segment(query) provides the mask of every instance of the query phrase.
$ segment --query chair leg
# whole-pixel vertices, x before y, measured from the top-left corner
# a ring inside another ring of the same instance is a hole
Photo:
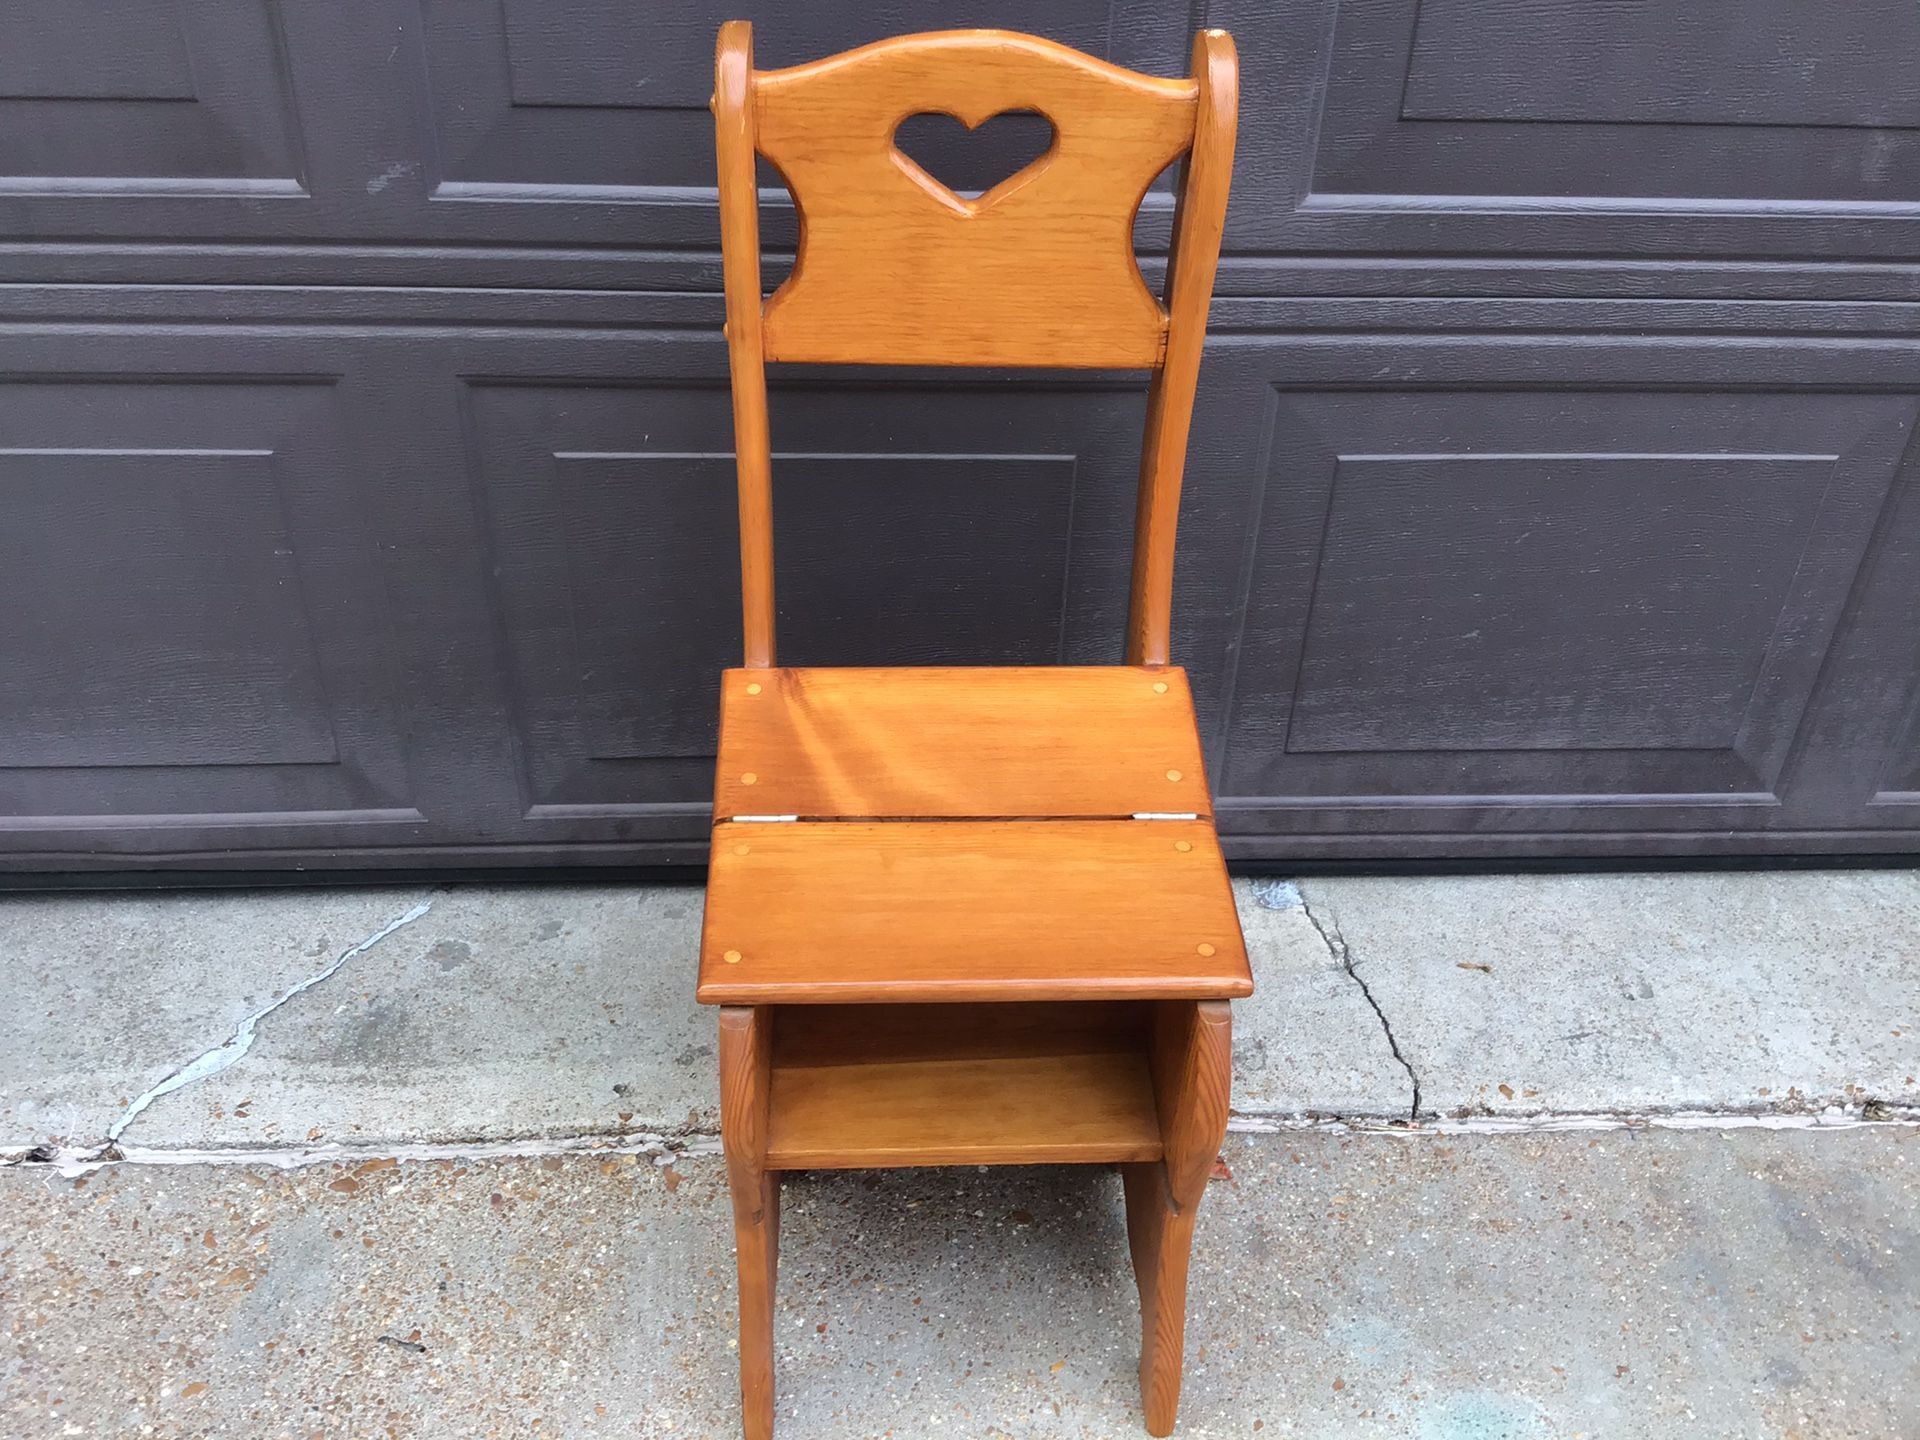
[[[1139,1373],[1146,1428],[1151,1436],[1171,1435],[1177,1415],[1183,1363],[1186,1287],[1196,1208],[1178,1209],[1170,1202],[1163,1165],[1155,1162],[1123,1166],[1123,1173],[1130,1244],[1140,1300],[1142,1320]]]
[[[774,1421],[773,1299],[777,1272],[779,1175],[763,1172],[755,1189],[743,1195],[737,1186],[734,1191],[736,1243],[739,1284],[739,1350],[743,1427],[746,1440],[772,1440]]]
[[[773,1011],[767,1007],[722,1007],[720,1015],[719,1061],[722,1092],[722,1138],[734,1211],[739,1288],[739,1355],[743,1429],[746,1440],[772,1440],[774,1421],[773,1300],[778,1263],[779,1175],[765,1168]]]
[[[1231,1078],[1230,1012],[1226,1001],[1168,1002],[1156,1005],[1151,1065],[1164,1151],[1163,1161],[1126,1165],[1123,1170],[1130,1247],[1142,1309],[1141,1392],[1148,1434],[1170,1436],[1176,1421],[1182,1375],[1187,1276],[1197,1207],[1225,1134]]]

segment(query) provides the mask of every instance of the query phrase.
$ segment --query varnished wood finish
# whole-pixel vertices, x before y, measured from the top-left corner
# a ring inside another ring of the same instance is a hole
[[[775,656],[770,461],[764,361],[1123,368],[1154,370],[1142,464],[1127,645],[1130,664],[1167,663],[1175,532],[1193,401],[1230,180],[1237,108],[1237,61],[1231,38],[1219,30],[1196,36],[1192,77],[1143,76],[1041,38],[988,29],[903,36],[788,70],[754,71],[748,23],[723,25],[716,57],[717,158],[739,485],[747,666],[770,666]],[[900,152],[893,139],[900,121],[919,112],[945,113],[972,127],[1006,110],[1037,110],[1054,125],[1055,141],[1035,162],[976,198],[957,195]],[[766,155],[790,184],[801,225],[795,268],[770,301],[761,292],[754,154]],[[1134,215],[1154,175],[1185,154],[1164,306],[1147,290],[1131,246]]]
[[[1151,1053],[1151,1067],[1165,1151],[1169,1195],[1176,1206],[1187,1210],[1198,1203],[1223,1140],[1230,1104],[1231,1050],[1230,1006],[1221,1001],[1166,1001],[1155,1006]]]
[[[1237,55],[1231,38],[1222,31],[1200,31],[1193,44],[1193,70],[1198,88],[1195,130],[1178,197],[1166,286],[1170,323],[1164,362],[1151,384],[1139,491],[1126,657],[1130,665],[1164,665],[1169,658],[1174,550],[1181,488],[1208,315],[1226,213],[1238,114]]]
[[[778,1261],[779,1181],[766,1167],[770,1095],[772,1012],[763,1008],[725,1007],[720,1014],[719,1049],[722,1101],[722,1137],[735,1220],[739,1313],[739,1358],[744,1432],[748,1440],[772,1440],[774,1398],[772,1307]]]
[[[1127,1164],[1122,1171],[1129,1240],[1142,1316],[1139,1370],[1142,1404],[1147,1432],[1155,1436],[1171,1435],[1177,1415],[1184,1346],[1185,1295],[1196,1212],[1175,1207],[1168,1196],[1162,1163]]]
[[[1142,1311],[1140,1383],[1147,1430],[1158,1437],[1170,1434],[1176,1421],[1183,1361],[1187,1277],[1195,1217],[1227,1125],[1231,1076],[1230,1012],[1224,1001],[1164,1002],[1156,1006],[1151,1047],[1151,1067],[1163,1145],[1162,1162],[1127,1165],[1123,1171],[1130,1243]]]
[[[1154,1160],[1163,1152],[1150,1059],[1151,1006],[1110,1003],[782,1007],[775,1031],[768,1164],[809,1168],[975,1163],[1086,1163]]]
[[[1142,1309],[1141,1391],[1149,1431],[1168,1434],[1178,1405],[1187,1265],[1196,1207],[1225,1125],[1229,1072],[1227,999],[1251,993],[1251,976],[1218,842],[1185,672],[1168,667],[1175,522],[1232,161],[1237,95],[1233,43],[1217,30],[1196,37],[1190,79],[1142,76],[1043,39],[991,30],[907,36],[783,71],[754,72],[749,26],[733,21],[720,32],[714,98],[739,480],[746,668],[726,673],[698,998],[722,1008],[723,1135],[735,1205],[741,1296],[741,1372],[747,1436],[767,1440],[773,1417],[771,1322],[780,1168],[1034,1162],[1121,1163]],[[871,670],[776,668],[765,361],[1150,368],[1125,667]],[[976,198],[955,193],[899,151],[894,132],[910,114],[944,112],[972,128],[1007,110],[1038,110],[1055,129],[1046,154]],[[755,153],[769,158],[793,191],[801,232],[793,273],[769,302],[762,298],[758,249]],[[1185,153],[1164,306],[1147,291],[1132,250],[1132,222],[1154,174]]]
[[[1156,1002],[1122,1001],[1032,1002],[1009,1001],[989,1003],[938,1003],[894,1005],[830,1004],[780,1007],[771,1064],[784,1069],[843,1064],[884,1064],[907,1060],[968,1060],[1072,1054],[1150,1054]]]
[[[1251,978],[1226,872],[1212,827],[1206,822],[1045,820],[795,824],[727,823],[714,829],[698,992],[701,1002],[722,1004],[1198,997],[1231,998],[1251,993]]]
[[[1095,1163],[1152,1160],[1162,1152],[1147,1067],[1140,1055],[1100,1053],[775,1069],[773,1080],[775,1107],[769,1161],[779,1168],[830,1168],[965,1164]]]
[[[800,67],[755,75],[757,145],[789,183],[803,227],[795,269],[766,308],[766,357],[791,361],[1145,368],[1160,364],[1168,320],[1140,276],[1132,247],[1132,219],[1152,179],[1192,142],[1196,83],[1129,72],[1046,39],[978,29],[898,37]],[[893,137],[900,122],[915,113],[944,112],[971,128],[1010,109],[1038,111],[1052,121],[1056,137],[1045,155],[975,199],[959,196],[898,150]]]
[[[776,814],[810,817],[1124,817],[1143,812],[1211,814],[1211,806],[1185,671],[1112,667],[980,668],[733,669],[723,677],[721,741],[715,788],[715,815]]]
[[[771,666],[775,645],[770,446],[762,334],[762,297],[758,223],[751,31],[749,22],[731,21],[722,25],[717,42],[713,107],[716,125],[718,189],[736,457],[746,666]]]

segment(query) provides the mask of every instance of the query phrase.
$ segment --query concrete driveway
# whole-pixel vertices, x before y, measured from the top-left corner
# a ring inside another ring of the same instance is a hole
[[[1236,1008],[1236,1119],[1197,1240],[1182,1428],[1186,1436],[1915,1437],[1920,1427],[1920,874],[1867,871],[1240,882],[1259,994]],[[733,1435],[730,1223],[716,1151],[712,1016],[691,1004],[697,888],[607,886],[6,897],[0,901],[0,1145],[0,1320],[9,1335],[0,1409],[4,1434],[314,1437]],[[1133,1377],[1136,1320],[1115,1176],[1104,1171],[974,1170],[803,1175],[788,1182],[780,1288],[782,1436],[1125,1436],[1141,1433]]]

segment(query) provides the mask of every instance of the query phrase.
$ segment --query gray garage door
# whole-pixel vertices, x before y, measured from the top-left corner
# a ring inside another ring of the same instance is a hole
[[[1189,477],[1179,574],[1177,654],[1192,670],[1231,853],[1241,858],[1840,853],[1920,851],[1920,460],[1920,13],[1910,0],[1685,4],[1635,0],[1230,0],[1184,9],[1134,0],[749,6],[549,0],[3,0],[0,81],[0,865],[15,871],[700,862],[714,733],[716,675],[738,646],[729,431],[706,94],[717,21],[757,7],[762,64],[789,63],[896,31],[984,23],[1037,29],[1135,68],[1179,73],[1196,23],[1233,29],[1245,64],[1242,145]],[[1097,661],[1117,655],[1142,388],[1133,376],[800,372],[781,377],[774,408],[786,657],[794,662]],[[1143,214],[1143,246],[1165,240],[1164,193]]]

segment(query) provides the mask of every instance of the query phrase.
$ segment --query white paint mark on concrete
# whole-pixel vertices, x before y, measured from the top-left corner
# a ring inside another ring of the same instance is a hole
[[[720,1137],[705,1133],[665,1135],[653,1131],[505,1140],[372,1145],[314,1144],[285,1147],[156,1148],[0,1147],[0,1165],[29,1164],[70,1179],[116,1164],[161,1166],[246,1165],[283,1169],[390,1158],[404,1162],[631,1155],[648,1157],[656,1166],[720,1156]],[[1873,1127],[1920,1129],[1920,1108],[1876,1109],[1871,1115],[1859,1107],[1832,1107],[1817,1113],[1738,1112],[1586,1113],[1463,1117],[1414,1123],[1381,1117],[1233,1116],[1228,1125],[1229,1134],[1278,1135],[1312,1132],[1417,1139],[1467,1135],[1502,1136],[1578,1132],[1744,1130],[1843,1132]]]
[[[1920,1109],[1879,1107],[1872,1115],[1858,1107],[1830,1107],[1817,1113],[1688,1111],[1663,1113],[1613,1112],[1544,1113],[1528,1116],[1469,1116],[1408,1122],[1378,1118],[1232,1116],[1227,1127],[1230,1133],[1277,1134],[1311,1131],[1407,1136],[1516,1135],[1571,1132],[1596,1132],[1643,1129],[1688,1131],[1717,1130],[1840,1131],[1869,1127],[1920,1128]]]
[[[75,1147],[0,1150],[0,1164],[35,1163],[65,1178],[76,1178],[113,1165],[191,1166],[196,1165],[244,1165],[288,1169],[332,1163],[357,1163],[372,1159],[393,1159],[403,1162],[539,1159],[557,1156],[643,1156],[662,1167],[677,1160],[709,1158],[722,1154],[718,1136],[673,1137],[637,1132],[613,1136],[598,1135],[494,1141],[373,1145],[312,1144],[295,1147],[156,1148],[135,1146],[117,1147],[113,1152]]]
[[[1253,1116],[1231,1115],[1227,1127],[1228,1133],[1258,1135],[1285,1134],[1319,1131],[1327,1131],[1345,1134],[1375,1129],[1396,1128],[1394,1122],[1383,1120],[1359,1120],[1328,1116]]]
[[[1298,910],[1304,908],[1304,900],[1297,883],[1293,880],[1272,878],[1259,878],[1252,883],[1251,892],[1254,900],[1261,908],[1278,911]]]
[[[107,1144],[115,1144],[130,1124],[159,1098],[220,1073],[239,1061],[250,1049],[258,1023],[279,1007],[338,972],[346,962],[368,950],[399,929],[425,916],[431,908],[431,901],[422,901],[372,934],[342,952],[322,970],[286,990],[274,1000],[242,1019],[226,1040],[186,1062],[133,1101],[107,1131]]]

